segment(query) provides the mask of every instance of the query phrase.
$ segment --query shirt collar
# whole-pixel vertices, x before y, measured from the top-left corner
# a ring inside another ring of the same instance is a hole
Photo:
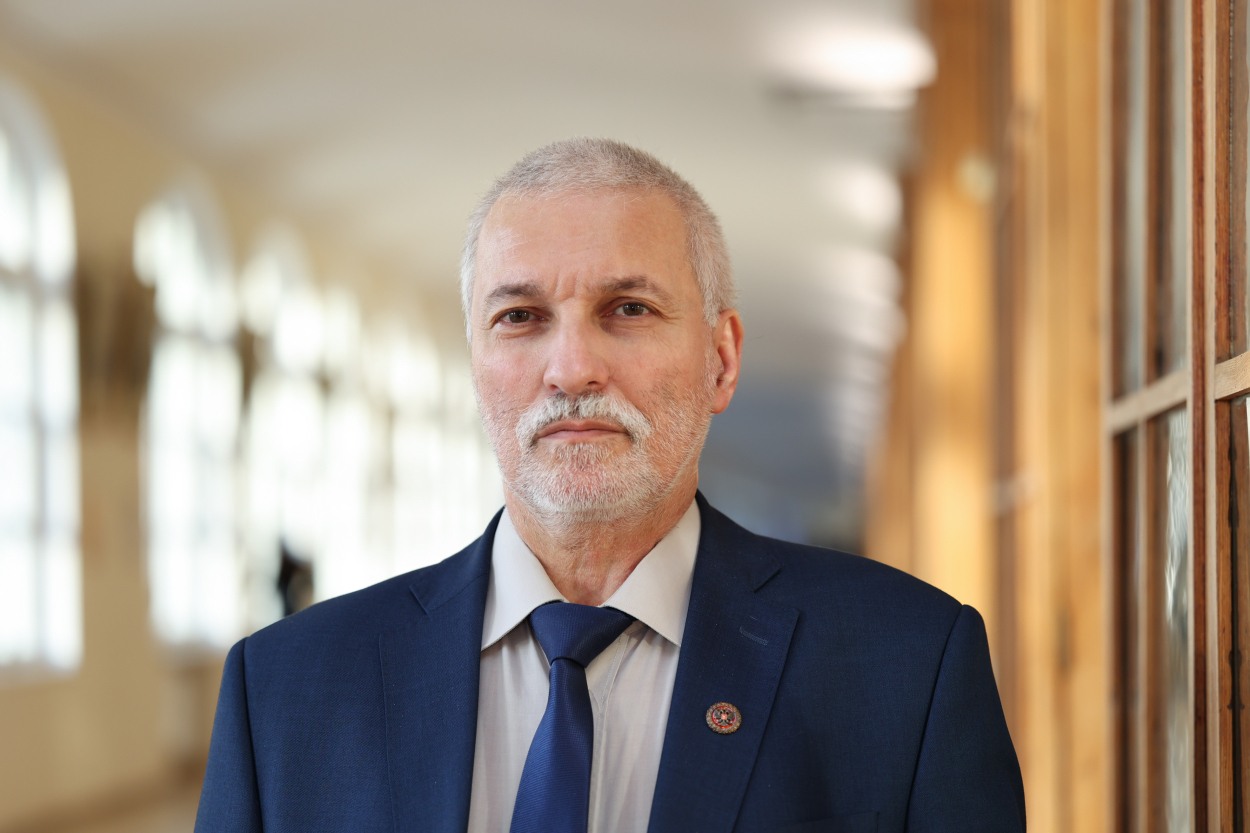
[[[680,647],[688,606],[693,572],[701,529],[701,520],[697,504],[693,502],[678,523],[641,561],[625,581],[604,604],[633,616],[674,644]],[[488,648],[524,621],[535,608],[552,601],[565,601],[548,576],[541,564],[521,538],[505,509],[497,526],[492,549],[491,569],[484,615],[482,649]]]

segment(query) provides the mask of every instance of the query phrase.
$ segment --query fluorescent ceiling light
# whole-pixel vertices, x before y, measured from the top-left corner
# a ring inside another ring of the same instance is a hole
[[[870,162],[848,160],[829,164],[818,171],[817,184],[823,200],[841,215],[850,219],[858,226],[870,232],[882,233],[893,231],[901,220],[902,196],[897,177],[885,167]]]
[[[828,19],[806,19],[795,23],[779,32],[772,49],[772,62],[794,80],[871,100],[875,96],[889,97],[912,91],[931,82],[936,74],[936,61],[931,47],[922,34],[913,28],[876,22]]]

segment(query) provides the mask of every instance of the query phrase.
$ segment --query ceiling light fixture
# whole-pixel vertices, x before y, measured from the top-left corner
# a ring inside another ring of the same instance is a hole
[[[908,26],[865,21],[807,19],[780,30],[771,50],[772,63],[795,82],[840,94],[866,106],[896,107],[909,105],[914,99],[915,90],[932,82],[936,74],[936,60],[931,46],[920,32]]]
[[[902,207],[901,191],[896,175],[882,165],[862,160],[846,160],[828,164],[818,171],[817,182],[823,200],[842,216],[852,221],[857,226],[871,233],[889,233],[896,229],[901,219]]]

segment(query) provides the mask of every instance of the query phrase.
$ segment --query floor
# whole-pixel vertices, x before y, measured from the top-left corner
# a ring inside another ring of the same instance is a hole
[[[193,833],[196,809],[198,803],[199,787],[175,794],[157,804],[98,821],[59,829],[58,833]]]

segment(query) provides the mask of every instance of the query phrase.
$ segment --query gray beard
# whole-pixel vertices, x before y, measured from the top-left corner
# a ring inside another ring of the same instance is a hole
[[[511,486],[513,491],[537,517],[550,527],[567,527],[615,521],[625,517],[645,514],[659,503],[668,492],[642,446],[635,443],[626,454],[610,459],[612,450],[599,445],[579,444],[555,448],[553,459],[539,460],[531,453],[523,457]]]
[[[663,392],[656,418],[660,430],[633,405],[618,397],[593,393],[574,398],[559,393],[528,408],[512,429],[478,402],[508,487],[548,529],[569,529],[646,515],[662,503],[680,483],[683,474],[696,465],[711,421],[710,409],[706,405],[716,384],[711,366],[702,389],[681,400],[670,391]],[[547,425],[562,419],[600,419],[623,427],[631,447],[623,454],[596,443],[560,444],[540,459],[536,434]],[[515,443],[517,464],[512,478],[503,470],[501,449],[504,443]],[[676,473],[668,475],[657,467],[657,458],[680,460]]]

